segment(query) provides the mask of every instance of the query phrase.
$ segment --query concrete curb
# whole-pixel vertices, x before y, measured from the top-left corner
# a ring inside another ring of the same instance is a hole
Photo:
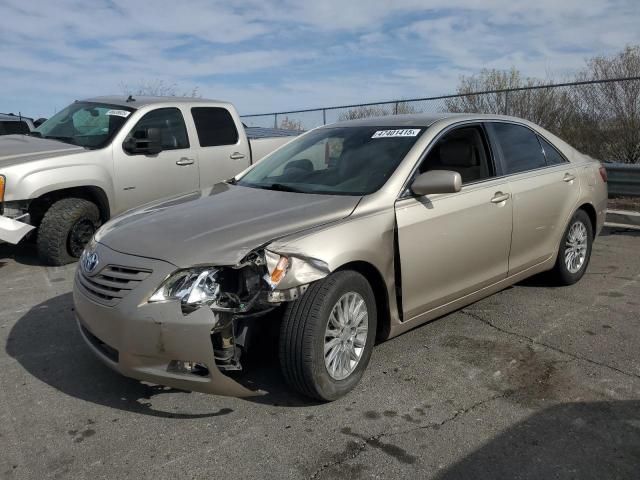
[[[640,212],[621,210],[607,210],[605,226],[623,228],[636,228],[640,229]]]

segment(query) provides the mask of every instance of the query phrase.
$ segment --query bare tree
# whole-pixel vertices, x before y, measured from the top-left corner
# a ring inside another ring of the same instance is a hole
[[[604,82],[572,87],[581,132],[576,137],[576,146],[593,156],[603,160],[626,163],[640,163],[640,80],[630,80],[626,81]],[[629,46],[617,54],[609,57],[598,56],[589,60],[585,69],[578,74],[577,80],[582,81],[627,78],[640,76],[640,46]]]
[[[462,96],[446,99],[445,103],[447,110],[453,112],[503,114],[524,118],[554,131],[559,132],[573,113],[569,100],[569,90],[559,88],[533,88],[552,83],[549,79],[545,80],[522,76],[518,70],[514,68],[508,71],[492,70],[483,70],[477,75],[462,78],[456,92]],[[475,92],[492,92],[479,94]]]
[[[200,98],[201,96],[198,87],[194,87],[190,90],[178,94],[178,88],[176,83],[167,83],[161,79],[156,79],[154,80],[143,80],[137,85],[133,87],[125,83],[120,83],[120,88],[124,95],[143,96],[158,96],[163,97],[178,96],[194,98]]]
[[[349,120],[372,117],[383,116],[398,114],[405,114],[418,113],[418,109],[416,107],[405,101],[399,101],[394,103],[387,103],[376,105],[366,105],[349,108],[347,111],[340,113],[339,120]]]
[[[286,115],[285,118],[280,121],[279,128],[287,130],[300,131],[304,130],[301,120],[291,119]]]

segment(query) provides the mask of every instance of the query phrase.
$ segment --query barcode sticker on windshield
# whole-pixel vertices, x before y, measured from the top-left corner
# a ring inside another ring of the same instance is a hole
[[[420,133],[420,129],[397,129],[395,130],[380,130],[375,132],[371,138],[380,138],[401,137],[415,137]]]
[[[125,118],[129,116],[131,112],[124,110],[110,110],[106,112],[107,117],[108,116],[119,116]]]

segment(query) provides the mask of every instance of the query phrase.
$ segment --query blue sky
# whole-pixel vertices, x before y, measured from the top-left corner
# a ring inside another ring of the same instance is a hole
[[[204,97],[233,101],[242,114],[453,93],[461,75],[472,75],[483,68],[509,69],[513,65],[527,75],[563,79],[583,67],[585,58],[618,51],[628,44],[640,44],[640,2],[636,0],[450,0],[442,3],[429,0],[320,0],[313,2],[282,0],[211,1],[69,0],[0,0],[0,112],[18,111],[31,116],[48,116],[73,100],[98,95],[123,93],[123,87],[158,81],[176,85],[179,93],[197,87]]]

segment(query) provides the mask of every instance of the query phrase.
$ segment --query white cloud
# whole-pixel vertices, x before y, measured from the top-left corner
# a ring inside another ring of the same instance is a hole
[[[197,85],[204,96],[234,100],[244,113],[440,94],[453,91],[460,75],[470,75],[482,68],[508,68],[514,66],[530,76],[544,76],[548,71],[560,77],[582,67],[585,57],[617,51],[629,43],[640,43],[640,8],[636,0],[539,0],[535,2],[507,0],[450,0],[444,9],[442,2],[431,0],[324,0],[320,2],[301,2],[297,0],[248,0],[241,2],[194,0],[180,3],[170,0],[96,0],[89,5],[79,0],[44,1],[3,0],[0,10],[1,25],[0,34],[0,111],[18,110],[35,115],[47,114],[78,97],[119,92],[119,85],[159,79],[187,90]]]

